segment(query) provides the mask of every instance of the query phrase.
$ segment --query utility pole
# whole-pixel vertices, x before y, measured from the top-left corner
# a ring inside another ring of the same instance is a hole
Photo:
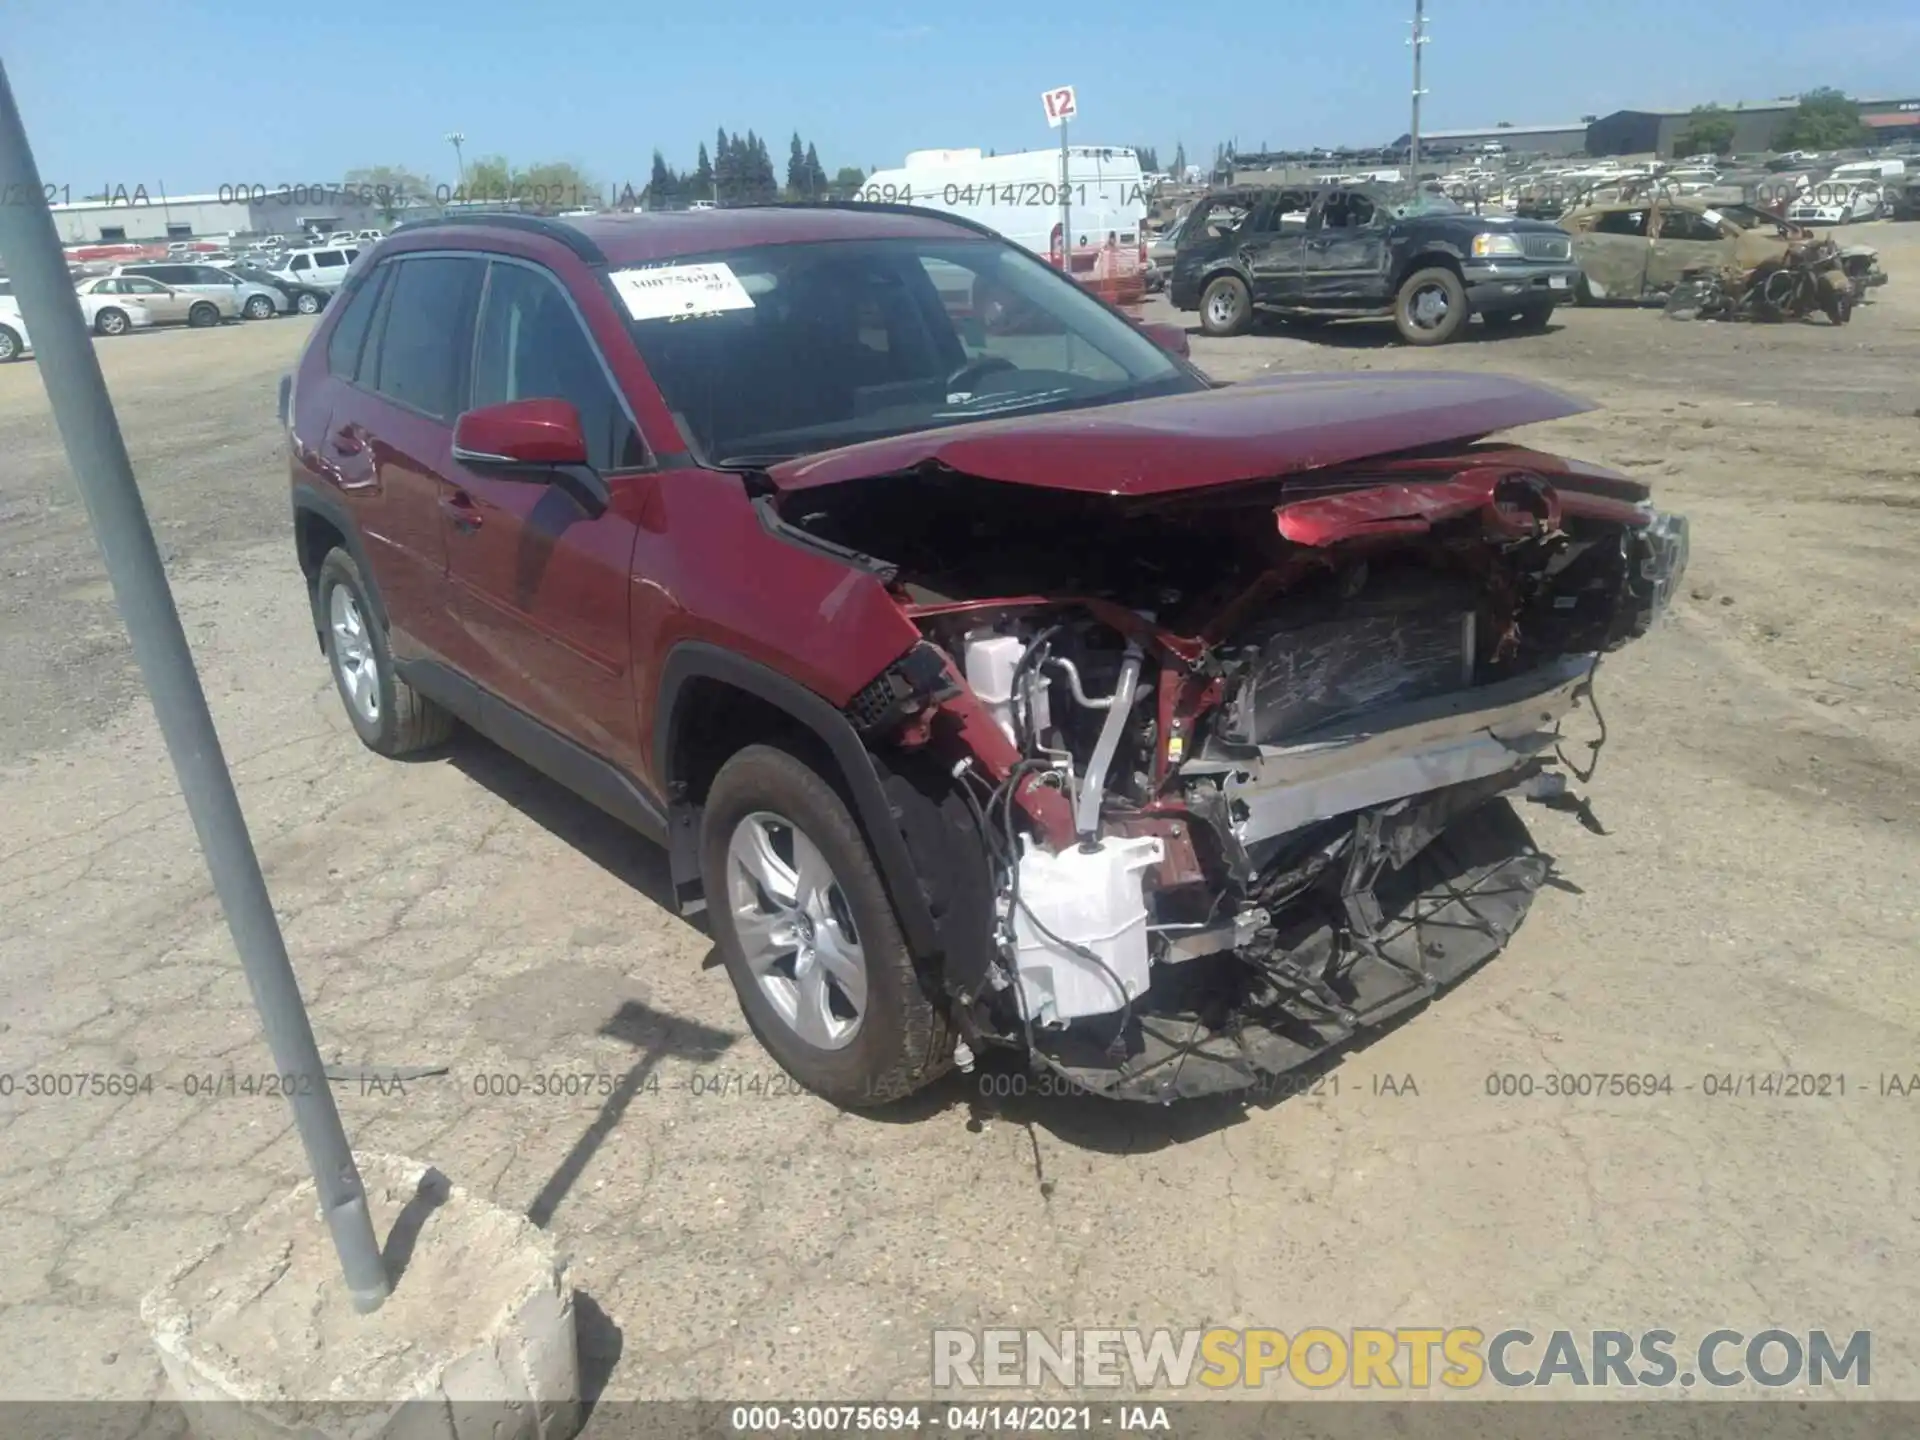
[[[5,70],[0,64],[0,232],[0,255],[13,281],[38,354],[37,366],[82,500],[205,860],[260,1018],[276,1072],[300,1087],[286,1094],[354,1307],[363,1314],[380,1308],[391,1288],[358,1172],[192,657],[122,436]]]
[[[1415,0],[1415,13],[1410,41],[1412,52],[1413,83],[1411,94],[1411,116],[1409,169],[1411,182],[1417,187],[1419,182],[1420,144],[1421,131],[1420,120],[1421,99],[1426,92],[1422,87],[1422,48],[1427,42],[1425,27],[1424,0]]]
[[[464,197],[466,184],[462,152],[461,148],[466,138],[462,132],[455,131],[448,134],[446,138],[456,151],[456,164],[459,175],[460,191]]]

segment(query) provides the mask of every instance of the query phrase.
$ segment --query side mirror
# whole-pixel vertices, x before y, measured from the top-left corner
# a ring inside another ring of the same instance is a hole
[[[1178,325],[1158,322],[1143,323],[1139,324],[1143,334],[1161,348],[1171,354],[1183,359],[1190,358],[1190,345],[1189,338],[1184,328]]]
[[[588,463],[588,448],[578,413],[571,403],[554,397],[504,402],[467,411],[455,421],[451,455],[459,464],[496,478],[554,484],[570,493],[592,517],[604,513],[611,499],[604,481]]]

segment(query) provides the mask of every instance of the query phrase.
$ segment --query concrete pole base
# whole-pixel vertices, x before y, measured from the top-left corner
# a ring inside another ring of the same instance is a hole
[[[397,1156],[359,1156],[365,1188],[394,1288],[390,1299],[372,1315],[355,1312],[310,1180],[264,1208],[239,1230],[179,1266],[142,1301],[142,1313],[191,1430],[201,1440],[569,1440],[581,1425],[572,1289],[552,1237],[516,1215],[453,1186],[429,1166]]]

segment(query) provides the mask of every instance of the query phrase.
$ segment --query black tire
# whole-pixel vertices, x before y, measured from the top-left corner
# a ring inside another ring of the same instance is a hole
[[[218,325],[222,318],[217,306],[210,302],[196,302],[190,307],[188,315],[188,325],[197,328],[205,328]]]
[[[0,364],[19,360],[22,355],[23,346],[19,336],[15,331],[4,325],[0,325]]]
[[[1574,299],[1576,304],[1582,306],[1591,306],[1597,304],[1598,300],[1592,290],[1584,273],[1575,278],[1573,290]]]
[[[793,753],[767,745],[750,745],[732,756],[714,777],[703,810],[699,860],[712,931],[750,1027],[765,1049],[801,1085],[838,1105],[855,1110],[883,1105],[919,1090],[946,1072],[952,1063],[953,1034],[947,1009],[933,997],[916,967],[863,834],[836,788]],[[730,845],[737,828],[755,814],[774,815],[810,840],[824,858],[862,952],[866,995],[857,1030],[837,1049],[811,1043],[779,1012],[747,960],[736,924]]]
[[[303,315],[317,315],[323,307],[320,297],[312,292],[301,292],[295,299],[294,304],[296,311]]]
[[[313,598],[315,619],[345,711],[358,736],[371,750],[389,757],[398,757],[441,744],[452,734],[453,716],[397,677],[380,612],[371,602],[368,586],[351,555],[342,547],[328,553],[317,574]],[[356,702],[348,676],[349,671],[331,620],[336,589],[347,593],[363,625],[366,648],[371,659],[373,690],[377,700],[370,715]]]
[[[1404,281],[1396,297],[1394,312],[1395,325],[1404,340],[1415,345],[1437,345],[1447,343],[1458,335],[1469,317],[1469,308],[1463,282],[1456,272],[1442,266],[1433,266],[1415,272]],[[1437,319],[1425,319],[1428,300],[1437,300],[1444,309]]]
[[[1209,282],[1202,292],[1199,308],[1203,333],[1217,337],[1227,337],[1243,334],[1249,327],[1253,316],[1250,292],[1246,283],[1235,275],[1222,275]]]
[[[106,307],[97,312],[93,327],[98,335],[110,337],[126,333],[130,327],[129,320],[125,312],[115,307]]]
[[[1827,291],[1823,299],[1822,308],[1831,324],[1838,326],[1847,324],[1851,318],[1854,302],[1850,294],[1843,292]]]
[[[253,295],[247,300],[243,308],[244,317],[251,320],[262,320],[270,318],[275,314],[275,307],[273,301],[265,295]]]

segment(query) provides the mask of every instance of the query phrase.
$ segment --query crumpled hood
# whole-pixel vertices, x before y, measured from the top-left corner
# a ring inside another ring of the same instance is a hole
[[[1508,428],[1587,412],[1597,407],[1542,385],[1501,375],[1401,371],[1393,374],[1317,374],[1270,377],[1199,392],[1078,410],[978,422],[859,444],[781,462],[767,472],[782,490],[800,490],[900,472],[929,462],[984,479],[1087,493],[1142,497],[1270,478],[1441,443],[1469,443]]]

